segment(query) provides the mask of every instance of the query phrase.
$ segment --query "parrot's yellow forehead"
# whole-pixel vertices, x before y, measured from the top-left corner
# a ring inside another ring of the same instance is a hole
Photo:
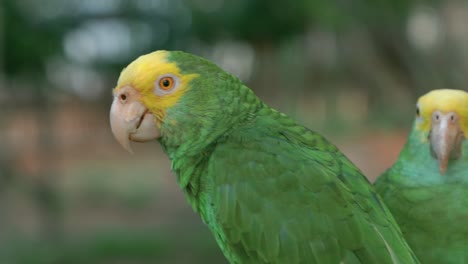
[[[171,52],[162,50],[160,50],[139,57],[128,65],[121,73],[116,86],[114,93],[125,86],[130,86],[134,88],[140,93],[143,104],[161,120],[164,118],[166,110],[175,105],[188,89],[188,82],[199,75],[195,74],[183,74],[175,62],[170,61]],[[155,95],[155,84],[159,77],[168,74],[174,76],[179,79],[180,83],[176,90],[173,93],[162,96]]]
[[[157,51],[139,57],[128,65],[122,72],[118,80],[117,87],[116,89],[120,89],[122,87],[126,85],[131,85],[135,88],[139,90],[145,88],[149,85],[151,81],[156,80],[158,74],[161,74],[169,72],[179,72],[179,70],[175,63],[169,63],[168,60],[169,52],[165,51]]]
[[[460,117],[460,125],[465,135],[468,135],[468,93],[464,91],[460,90],[446,89],[442,89],[438,90],[434,90],[420,97],[418,101],[417,106],[420,112],[420,121],[417,127],[419,131],[430,131],[431,125],[432,115],[434,111],[439,111],[443,113],[456,112]]]

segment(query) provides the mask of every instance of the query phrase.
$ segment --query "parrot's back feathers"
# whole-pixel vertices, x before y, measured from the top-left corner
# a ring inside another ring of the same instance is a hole
[[[199,196],[190,199],[210,227],[226,255],[234,263],[338,263],[347,260],[351,263],[417,263],[393,219],[362,173],[334,146],[321,136],[297,124],[288,117],[267,107],[258,111],[255,118],[231,131],[214,143],[213,151],[198,185],[205,187],[207,191],[199,192]]]

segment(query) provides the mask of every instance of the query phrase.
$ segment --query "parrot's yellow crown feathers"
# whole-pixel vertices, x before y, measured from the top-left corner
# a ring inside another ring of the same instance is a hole
[[[417,104],[419,111],[420,116],[422,119],[417,128],[422,131],[430,131],[431,125],[432,115],[434,111],[440,111],[443,113],[456,112],[460,117],[460,125],[465,135],[468,135],[468,93],[464,91],[460,90],[448,89],[441,89],[437,90],[434,90],[420,97]]]

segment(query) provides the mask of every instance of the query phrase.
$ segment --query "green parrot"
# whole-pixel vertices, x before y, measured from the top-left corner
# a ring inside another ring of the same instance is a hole
[[[375,185],[377,190],[393,214],[408,242],[422,263],[468,263],[468,142],[465,138],[468,133],[468,93],[460,90],[441,89],[429,92],[418,100],[416,111],[416,118],[408,140],[401,153],[398,160],[393,166],[377,179]]]
[[[333,145],[320,135],[298,124],[287,116],[269,107],[238,79],[207,60],[187,53],[175,51],[158,51],[140,57],[127,66],[122,72],[113,93],[114,99],[110,112],[111,127],[114,135],[124,148],[131,151],[130,141],[143,142],[157,139],[169,157],[178,182],[188,202],[211,230],[217,242],[228,261],[233,264],[264,263],[306,264],[315,263],[380,263],[418,263],[391,214],[362,173]]]

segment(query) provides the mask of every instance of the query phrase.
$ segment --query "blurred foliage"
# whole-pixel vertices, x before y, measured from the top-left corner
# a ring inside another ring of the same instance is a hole
[[[200,39],[213,42],[226,37],[244,40],[251,42],[276,42],[293,35],[305,32],[309,14],[309,10],[305,7],[309,1],[297,1],[291,5],[286,5],[281,1],[271,1],[265,0],[251,1],[247,0],[231,1],[223,1],[195,0],[190,3],[193,8],[194,32]]]
[[[153,230],[109,230],[90,235],[71,236],[74,238],[58,244],[48,242],[12,239],[4,249],[5,254],[0,255],[0,263],[19,264],[85,264],[94,263],[98,264],[111,263],[168,263],[218,263],[227,263],[219,251],[214,241],[208,238],[205,234],[201,235],[197,232],[185,233],[176,237],[168,232]]]
[[[383,90],[391,88],[392,83],[381,83],[381,76],[374,78],[367,72],[372,65],[365,64],[380,64],[396,80],[414,100],[429,85],[434,83],[441,86],[455,85],[457,81],[440,74],[429,78],[423,73],[445,69],[436,65],[417,67],[439,59],[424,55],[408,42],[407,25],[413,10],[421,6],[440,9],[440,1],[434,0],[421,3],[417,1],[376,1],[364,0],[342,1],[316,1],[298,0],[286,5],[283,1],[251,0],[228,1],[220,0],[160,0],[156,1],[140,0],[135,1],[109,0],[95,4],[91,1],[66,0],[62,1],[52,0],[33,1],[23,0],[3,0],[3,51],[3,67],[7,77],[27,74],[28,78],[49,88],[63,84],[54,81],[52,64],[58,60],[75,67],[85,67],[103,76],[106,84],[114,80],[119,70],[138,55],[159,49],[182,49],[209,56],[206,50],[212,50],[214,45],[224,40],[246,42],[253,46],[257,59],[257,66],[253,72],[252,82],[260,79],[259,87],[271,85],[262,81],[262,76],[269,74],[270,69],[262,71],[263,64],[282,63],[274,60],[277,54],[295,38],[317,32],[329,32],[336,43],[322,43],[324,49],[330,49],[329,45],[337,45],[336,64],[331,70],[339,74],[335,79],[344,79],[357,84],[355,88],[369,94],[371,107],[376,107],[382,99]],[[307,50],[295,49],[302,59],[296,62],[306,69],[315,58],[304,61],[308,47],[301,47]],[[300,89],[329,90],[304,84]],[[107,36],[108,44],[104,33],[120,33],[121,37]],[[39,85],[19,85],[36,91]],[[348,52],[362,53],[363,59]],[[8,85],[4,87],[17,89],[18,86]],[[314,69],[319,73],[324,69]]]
[[[62,48],[62,38],[66,29],[60,24],[55,24],[45,25],[40,23],[36,23],[29,18],[18,8],[19,1],[3,1],[2,19],[4,31],[3,39],[3,50],[9,52],[4,52],[3,67],[5,74],[10,75],[19,74],[23,72],[36,72],[39,74],[44,71],[44,62]]]

